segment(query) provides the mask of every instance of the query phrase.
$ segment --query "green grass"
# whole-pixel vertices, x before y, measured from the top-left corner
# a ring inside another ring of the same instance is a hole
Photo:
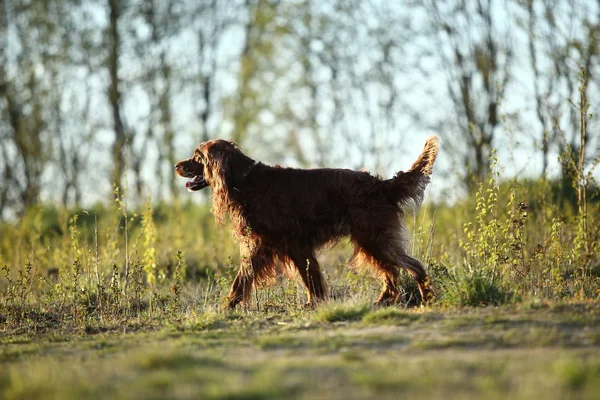
[[[227,226],[216,228],[208,207],[189,204],[162,204],[152,209],[148,203],[142,210],[126,210],[122,197],[113,208],[99,206],[89,210],[31,209],[17,222],[0,224],[0,399],[74,398],[198,398],[239,399],[254,398],[407,398],[411,397],[458,398],[594,398],[599,389],[600,331],[600,231],[591,222],[600,212],[600,202],[590,202],[587,215],[577,214],[574,207],[553,204],[547,185],[501,184],[492,179],[473,196],[455,205],[426,208],[407,228],[412,232],[411,253],[426,265],[438,298],[432,305],[420,306],[415,281],[404,271],[399,278],[399,305],[383,308],[372,305],[381,287],[368,272],[349,269],[345,263],[352,253],[350,243],[341,243],[320,257],[332,299],[311,310],[304,307],[306,294],[298,279],[283,279],[253,292],[250,303],[225,312],[227,294],[240,258]],[[518,190],[529,197],[520,202]]]
[[[232,314],[209,310],[205,320],[221,322],[198,329],[202,316],[192,314],[180,321],[130,331],[123,329],[90,334],[82,330],[53,330],[26,336],[17,329],[3,331],[0,349],[0,399],[144,398],[211,399],[331,398],[335,399],[432,397],[437,398],[595,398],[600,388],[600,349],[596,340],[600,335],[600,302],[579,303],[546,303],[544,307],[533,310],[520,306],[507,306],[496,308],[470,308],[452,311],[437,309],[423,310],[381,309],[353,304],[329,305],[315,312],[290,313],[241,312]],[[329,320],[317,316],[330,315],[332,309],[344,309],[351,318]],[[572,316],[582,312],[589,317],[579,319]]]
[[[407,325],[420,319],[420,315],[416,313],[389,307],[391,308],[384,308],[372,311],[363,316],[362,320],[367,323],[375,325],[385,324],[388,325]]]
[[[331,303],[330,304],[326,304],[317,311],[314,316],[315,320],[323,322],[334,322],[357,321],[362,319],[366,315],[369,310],[369,306],[366,304],[361,304],[351,303],[347,304]]]

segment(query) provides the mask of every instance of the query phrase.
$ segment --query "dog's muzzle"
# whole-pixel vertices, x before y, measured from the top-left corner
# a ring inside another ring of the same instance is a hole
[[[203,173],[203,165],[195,162],[190,159],[179,162],[175,167],[176,173],[180,176],[186,178],[190,178],[185,184],[186,189],[191,192],[200,190],[210,185],[208,183],[204,178]]]

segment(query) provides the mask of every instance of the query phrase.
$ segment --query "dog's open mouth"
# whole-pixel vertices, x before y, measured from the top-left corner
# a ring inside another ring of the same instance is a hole
[[[176,164],[175,169],[176,174],[184,178],[188,179],[184,186],[191,192],[197,191],[209,186],[208,182],[204,178],[204,168],[203,164],[197,161],[192,158],[180,161]]]
[[[208,184],[202,175],[195,175],[191,179],[187,181],[185,185],[188,190],[188,191],[192,192],[193,191],[197,191],[209,186]]]

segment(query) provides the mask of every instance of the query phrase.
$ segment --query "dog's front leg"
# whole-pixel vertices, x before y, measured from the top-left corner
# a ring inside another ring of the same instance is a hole
[[[242,260],[240,268],[234,280],[228,298],[229,302],[229,306],[232,310],[239,302],[247,303],[249,302],[253,284],[262,282],[275,276],[276,270],[274,266],[274,254],[267,248],[244,244],[241,247]]]
[[[229,304],[229,308],[232,309],[241,302],[247,303],[250,298],[253,282],[253,273],[251,269],[243,263],[239,270],[232,284],[230,292],[228,296]]]

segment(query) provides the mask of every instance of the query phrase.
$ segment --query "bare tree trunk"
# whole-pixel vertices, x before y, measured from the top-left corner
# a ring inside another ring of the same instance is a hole
[[[171,99],[172,91],[171,87],[172,77],[172,71],[170,66],[166,60],[166,56],[163,51],[161,55],[161,63],[160,67],[162,77],[164,81],[164,89],[159,101],[161,112],[161,121],[164,131],[164,146],[166,149],[166,156],[169,167],[173,166],[176,162],[175,147],[174,141],[175,135],[172,122],[171,103]],[[174,168],[169,168],[168,179],[169,192],[174,199],[178,198],[180,192],[176,183],[175,176],[176,176]]]
[[[120,191],[122,188],[122,177],[125,172],[125,162],[127,143],[127,138],[121,114],[121,99],[119,71],[120,47],[121,41],[119,31],[119,20],[121,15],[122,5],[121,0],[109,0],[109,46],[108,67],[110,79],[108,90],[108,96],[113,118],[113,126],[115,138],[112,147],[112,159],[111,184],[114,184]]]
[[[248,14],[248,19],[245,25],[244,46],[240,56],[241,66],[241,72],[239,78],[239,86],[233,119],[234,126],[233,135],[233,140],[237,143],[241,145],[246,136],[248,127],[254,116],[256,110],[250,109],[244,104],[246,100],[252,97],[254,91],[251,87],[251,83],[256,73],[256,64],[254,49],[256,42],[260,40],[260,32],[264,28],[265,20],[260,25],[257,21],[263,7],[269,7],[264,0],[257,0],[255,5],[251,0],[246,0],[245,4]],[[274,3],[271,7],[277,7]]]
[[[9,116],[9,120],[12,130],[12,139],[22,163],[23,173],[25,179],[23,183],[13,182],[22,187],[19,193],[20,202],[23,210],[39,202],[41,189],[41,176],[47,155],[42,154],[42,140],[41,136],[44,124],[41,113],[43,106],[39,103],[40,99],[35,99],[33,104],[30,104],[32,108],[32,114],[26,118],[24,115],[23,108],[14,95],[10,87],[5,93],[5,100],[7,104]],[[32,72],[27,82],[27,89],[32,94],[36,93],[37,83]]]

